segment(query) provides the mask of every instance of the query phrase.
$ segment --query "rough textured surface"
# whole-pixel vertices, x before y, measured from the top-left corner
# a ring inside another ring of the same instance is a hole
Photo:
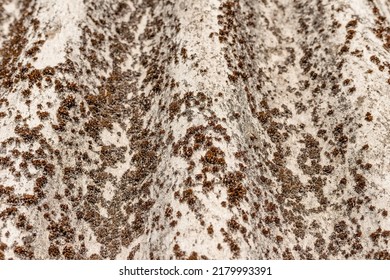
[[[390,3],[384,0],[297,1],[283,0],[242,1],[198,0],[164,1],[71,0],[63,1],[37,0],[0,0],[0,259],[355,259],[390,259],[390,126]]]

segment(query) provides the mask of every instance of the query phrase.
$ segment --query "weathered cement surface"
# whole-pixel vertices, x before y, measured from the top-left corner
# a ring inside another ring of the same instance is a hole
[[[390,89],[390,3],[384,0],[233,1],[205,0],[157,1],[101,1],[0,0],[0,259],[283,259],[390,259]]]

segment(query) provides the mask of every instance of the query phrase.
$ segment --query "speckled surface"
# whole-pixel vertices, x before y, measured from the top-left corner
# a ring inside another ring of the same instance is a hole
[[[0,0],[0,259],[390,259],[390,126],[390,5],[386,0],[317,1],[221,1],[217,0],[145,1],[99,1]]]

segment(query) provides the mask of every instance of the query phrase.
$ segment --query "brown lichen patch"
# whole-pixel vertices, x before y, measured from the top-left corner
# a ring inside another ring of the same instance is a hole
[[[366,178],[361,174],[355,173],[354,175],[354,179],[355,183],[354,190],[358,193],[363,193],[366,187]]]
[[[41,120],[45,120],[48,119],[49,115],[50,116],[49,112],[45,111],[37,111],[36,113]]]
[[[31,57],[35,56],[36,53],[39,52],[40,48],[38,46],[34,46],[32,47],[28,50],[26,51],[26,55]]]
[[[207,232],[209,235],[213,235],[214,231],[213,226],[211,225],[209,225],[208,229],[207,227]]]
[[[112,121],[107,119],[101,118],[93,118],[84,124],[85,133],[86,132],[91,138],[96,139],[98,139],[100,133],[103,128],[107,128],[108,130],[112,130],[113,126]]]
[[[373,119],[373,117],[371,113],[369,112],[367,112],[365,116],[365,120],[369,122],[371,122]]]
[[[184,259],[185,255],[185,251],[182,251],[179,245],[177,244],[175,244],[173,248],[173,251],[175,255],[176,259]]]
[[[1,242],[0,243],[0,260],[5,260],[5,256],[4,252],[8,247],[5,243]]]
[[[212,191],[214,187],[214,181],[215,180],[211,181],[204,180],[202,184],[202,191],[205,193]]]
[[[157,156],[156,152],[152,150],[148,150],[147,147],[141,147],[134,155],[131,160],[134,163],[140,168],[144,169],[144,171],[151,170],[153,170],[156,166],[157,162]]]
[[[227,225],[230,230],[230,231],[235,232],[239,230],[241,226],[240,225],[237,221],[237,219],[233,217],[227,221]]]
[[[232,254],[233,254],[233,258],[238,258],[240,254],[241,249],[237,243],[227,231],[223,228],[221,228],[221,232],[224,237],[223,241],[227,243]]]
[[[100,154],[100,158],[103,162],[103,164],[109,166],[113,166],[119,161],[123,161],[125,158],[125,153],[127,149],[126,147],[117,147],[113,145],[109,145],[111,146],[102,146]]]
[[[181,50],[181,55],[184,61],[188,58],[187,49],[184,47],[182,47]]]
[[[309,159],[316,160],[320,159],[320,155],[321,149],[319,143],[312,135],[308,134],[306,134],[303,140],[298,141],[305,144],[305,148],[301,150],[304,156],[308,158]]]
[[[53,176],[55,172],[55,168],[54,164],[50,163],[45,160],[34,159],[30,161],[34,167],[38,169],[42,169],[44,174],[44,175]]]
[[[28,98],[31,94],[31,90],[30,89],[26,89],[21,92],[21,93],[23,97]]]
[[[203,162],[210,164],[222,165],[226,165],[226,163],[224,157],[224,152],[220,149],[217,147],[213,146],[209,148],[204,157],[202,157]]]
[[[69,217],[68,217],[63,216],[58,222],[52,221],[50,221],[50,223],[47,228],[47,229],[49,233],[49,240],[63,239],[67,242],[73,242],[75,238],[75,229],[71,226]]]
[[[16,246],[13,251],[14,251],[14,253],[23,259],[34,259],[34,252],[31,246]]]
[[[108,91],[102,91],[97,95],[88,94],[85,98],[86,101],[88,105],[90,111],[95,115],[101,114],[105,109],[106,106],[112,104],[114,102],[112,93]]]
[[[42,72],[44,74],[42,75],[49,76],[53,76],[55,73],[55,69],[52,67],[48,66],[44,68]]]
[[[16,215],[16,214],[18,211],[16,207],[9,207],[0,212],[0,219],[5,220],[5,218],[9,218],[8,217]],[[10,196],[11,200],[13,197],[14,196]]]
[[[379,65],[381,61],[380,60],[377,56],[373,55],[370,57],[370,61],[376,64],[377,65]]]
[[[193,251],[187,259],[188,260],[199,260],[199,256],[197,252]]]
[[[34,204],[37,204],[38,203],[38,199],[35,195],[27,194],[23,194],[22,199],[21,197],[21,202],[25,205],[30,206]]]
[[[290,249],[288,248],[286,248],[282,254],[283,260],[294,260],[294,257]]]
[[[171,102],[168,109],[169,113],[169,116],[172,121],[173,119],[180,111],[181,106],[183,102],[182,100],[175,100]]]
[[[40,132],[40,131],[43,127],[43,125],[41,124],[35,127],[31,128],[30,129],[27,125],[21,126],[17,126],[15,129],[15,133],[21,137],[24,141],[29,142],[38,140],[42,135]]]
[[[140,244],[138,243],[137,245],[132,248],[128,255],[127,260],[134,260],[135,255],[140,249]]]
[[[57,79],[55,94],[60,100],[72,91],[80,107],[59,110],[59,130],[53,131],[53,154],[49,150],[39,151],[30,144],[32,156],[26,153],[25,143],[14,143],[21,153],[12,153],[11,162],[15,160],[23,175],[30,181],[43,174],[43,159],[56,166],[62,164],[82,166],[79,173],[73,168],[58,174],[64,174],[64,181],[45,183],[34,191],[35,197],[47,194],[50,201],[52,184],[60,184],[53,204],[44,208],[46,221],[58,221],[60,215],[73,215],[85,221],[103,246],[100,254],[82,253],[83,247],[76,239],[70,243],[79,256],[95,258],[115,258],[122,245],[132,259],[135,255],[128,251],[138,247],[135,243],[137,236],[170,232],[176,224],[173,210],[167,210],[169,219],[164,219],[165,204],[150,214],[146,203],[151,195],[159,197],[175,194],[175,198],[191,205],[195,195],[202,189],[199,199],[215,199],[222,211],[232,211],[240,217],[227,224],[227,230],[239,247],[245,240],[246,230],[237,223],[246,222],[252,246],[265,237],[270,241],[261,251],[263,257],[282,258],[327,258],[327,245],[319,233],[328,231],[306,225],[314,213],[318,218],[324,210],[345,216],[347,224],[352,216],[359,217],[367,199],[361,193],[342,204],[338,193],[344,193],[348,200],[355,184],[354,174],[339,174],[354,162],[350,152],[363,145],[353,130],[356,124],[346,118],[355,116],[341,110],[344,106],[343,95],[355,90],[353,76],[344,84],[346,71],[339,72],[342,64],[335,48],[322,44],[323,39],[341,33],[346,38],[342,48],[343,53],[354,49],[349,41],[356,37],[356,47],[360,42],[361,34],[352,29],[358,24],[347,24],[347,30],[337,31],[340,24],[334,11],[343,12],[344,7],[318,4],[318,10],[296,2],[285,10],[302,13],[297,32],[308,40],[290,40],[283,37],[278,29],[271,30],[280,46],[276,52],[267,44],[253,44],[261,34],[254,27],[264,20],[272,22],[273,13],[263,14],[261,7],[265,5],[276,12],[283,9],[284,4],[272,5],[250,2],[224,1],[217,19],[221,29],[214,38],[219,36],[228,70],[218,69],[218,75],[230,74],[236,86],[232,99],[229,82],[224,95],[212,92],[214,88],[204,70],[201,59],[194,70],[203,76],[207,94],[186,93],[183,101],[186,108],[169,105],[170,97],[174,91],[182,93],[189,90],[181,75],[168,70],[176,64],[192,58],[176,39],[179,20],[174,13],[168,18],[161,14],[156,1],[147,5],[140,2],[133,5],[114,4],[113,13],[102,13],[87,3],[89,20],[94,24],[82,26],[83,34],[80,50],[83,64],[77,58],[79,52],[72,54],[72,43],[65,51],[74,60],[56,66],[55,73],[42,71],[43,78]],[[105,168],[123,160],[113,150],[114,146],[105,146],[98,137],[104,127],[98,127],[102,120],[114,121],[125,130],[130,158],[128,169],[121,178],[115,178],[118,170],[109,175],[111,168]],[[236,130],[232,135],[232,143],[225,148],[228,140],[225,128],[217,124],[220,114],[208,106],[210,97],[228,111],[222,120],[230,132],[234,121],[238,128],[252,121],[250,114],[257,117],[256,129],[242,141],[242,136]],[[296,150],[290,142],[312,131],[322,131],[311,137],[319,143],[308,148],[305,143],[302,160],[306,172],[299,174],[285,167],[296,164]],[[31,65],[13,75],[11,71],[23,57],[10,57],[14,62],[6,62],[7,76],[0,82],[9,89],[23,89],[18,80],[28,82]],[[173,139],[176,122],[168,118],[172,116],[187,118],[184,128],[200,114],[210,123],[204,123],[204,129],[196,130],[181,139]],[[165,164],[161,159],[170,159],[168,144],[188,163],[188,169],[176,170],[171,174],[162,174]],[[206,243],[217,239],[208,218],[208,209],[199,206],[193,216],[197,217],[204,213],[200,228]],[[265,102],[259,102],[262,97],[273,105],[288,101],[281,100],[286,96],[285,84],[290,97],[297,101],[294,114],[268,106]],[[211,151],[214,144],[226,153],[233,147],[240,151],[230,163],[218,164],[219,153]],[[371,242],[369,236],[360,235],[361,241],[351,241],[357,259]],[[321,206],[308,210],[300,202],[308,192],[313,192]],[[134,32],[144,10],[151,15],[145,28],[136,39]],[[15,212],[3,213],[22,228],[27,227],[28,223],[19,212]],[[30,119],[26,114],[12,112],[11,106],[6,112],[19,126]],[[226,172],[234,170],[245,173],[248,177],[233,183],[225,178]],[[135,46],[142,53],[135,57],[129,70],[122,72],[125,61]],[[63,247],[68,244],[62,237],[51,241],[57,247],[56,258],[63,258]],[[345,132],[332,136],[332,124],[336,119],[344,122]],[[114,197],[108,201],[101,196],[108,182],[115,188]],[[163,258],[167,252],[152,244],[150,258]],[[276,54],[287,59],[279,65],[267,64],[266,59]],[[387,252],[380,244],[368,253],[384,259]],[[359,149],[358,154],[362,160],[357,166],[364,175],[370,167]],[[374,219],[383,220],[382,209],[367,206]],[[300,81],[287,79],[300,61],[303,70],[296,73]],[[229,112],[233,98],[243,103],[239,112]],[[126,22],[116,22],[117,11],[121,17],[134,10],[135,14]],[[236,200],[226,197],[224,191],[236,191],[245,186]],[[326,16],[331,9],[331,20],[327,22],[312,16],[313,12]],[[79,75],[87,75],[86,85],[76,84],[65,79],[76,81]],[[184,257],[202,258],[193,246]],[[318,239],[313,250],[306,242],[309,234]],[[16,195],[10,200],[18,210],[23,198]],[[177,232],[175,241],[181,245],[187,233]],[[352,253],[345,245],[334,258]],[[0,190],[1,202],[7,202],[10,192]],[[34,104],[36,95],[45,98],[43,90],[27,97]],[[358,58],[346,54],[344,65],[348,65]],[[245,205],[239,205],[234,209],[222,208],[234,205],[234,201],[245,201]],[[49,107],[37,109],[48,111],[53,119],[57,112]],[[326,198],[324,193],[329,187],[338,189]],[[297,244],[290,244],[293,252],[286,245],[295,235]],[[272,73],[279,75],[281,84],[274,83]],[[103,49],[111,52],[109,61],[102,53]],[[151,106],[160,113],[159,118],[154,118]],[[148,140],[147,148],[141,148],[139,142]],[[106,210],[107,217],[99,214],[99,207]],[[253,249],[249,248],[248,252],[242,252],[242,257],[248,257]],[[365,77],[369,83],[378,76],[372,75]],[[295,123],[296,114],[300,114],[301,125]],[[226,81],[213,79],[217,87]],[[6,154],[15,147],[2,147]],[[38,168],[38,174],[30,173],[30,167],[35,173],[34,163]],[[284,240],[277,234],[286,235],[285,243],[276,245]],[[137,70],[131,68],[139,62],[142,66]],[[38,114],[34,107],[30,107],[30,114]],[[153,217],[153,224],[148,228],[149,217]],[[215,242],[214,246],[222,251],[222,245]],[[88,182],[86,195],[82,182]],[[91,120],[95,120],[95,127],[88,127]],[[145,71],[147,76],[143,81],[139,80]],[[210,253],[212,258],[224,252]],[[8,53],[3,49],[1,53],[8,59]],[[321,36],[311,36],[312,32],[319,32]],[[356,55],[363,55],[363,51],[356,50]],[[326,98],[330,92],[338,94]],[[138,218],[128,222],[129,216]],[[331,250],[338,245],[338,237]],[[87,94],[100,92],[92,97]],[[301,53],[300,45],[306,45]],[[82,229],[75,227],[77,234]],[[331,67],[320,67],[324,63]],[[28,207],[35,209],[35,203]],[[370,183],[368,176],[366,189]],[[160,214],[159,220],[153,216]],[[375,161],[375,167],[381,166]],[[17,174],[9,170],[10,175]]]
[[[63,255],[65,259],[70,260],[76,259],[76,253],[73,247],[74,246],[68,245],[67,245],[63,248],[62,255]]]
[[[57,111],[57,120],[58,118],[59,122],[63,122],[64,120],[69,118],[69,110],[74,107],[76,106],[75,97],[71,95],[69,95],[63,100],[62,101]]]
[[[0,185],[0,199],[4,194],[4,196],[8,196],[14,192],[15,188],[10,186],[8,186]]]
[[[3,169],[4,168],[10,167],[14,165],[14,161],[11,160],[11,157],[7,156],[8,157],[0,157],[0,165]]]
[[[35,84],[41,81],[43,77],[42,78],[42,74],[40,70],[36,69],[32,70],[28,75],[28,78],[30,82],[30,83]]]
[[[194,193],[193,188],[192,190],[191,188],[184,191],[183,191],[182,195],[179,200],[181,203],[185,202],[189,205],[190,209],[194,209],[195,205],[196,204],[198,199],[197,198]]]
[[[346,26],[347,30],[349,28],[355,28],[357,27],[357,23],[358,23],[357,19],[352,19],[354,20],[350,20],[347,24]]]
[[[165,210],[165,217],[169,218],[172,217],[173,209],[170,205],[168,205]]]
[[[354,30],[349,30],[347,31],[346,40],[352,40],[354,37],[356,33],[356,31]]]
[[[60,80],[56,79],[55,82],[55,90],[58,92],[62,92],[64,89],[64,87]]]
[[[382,250],[380,251],[378,251],[374,253],[373,258],[373,259],[378,260],[390,260],[390,251]]]
[[[227,188],[228,202],[233,205],[237,205],[245,198],[247,191],[248,190],[244,187],[242,182],[245,176],[242,172],[238,171],[234,171],[236,172],[230,172],[225,175],[223,179],[223,183]]]
[[[52,243],[51,243],[48,249],[48,254],[50,258],[55,259],[59,258],[60,256],[60,251],[58,246]]]

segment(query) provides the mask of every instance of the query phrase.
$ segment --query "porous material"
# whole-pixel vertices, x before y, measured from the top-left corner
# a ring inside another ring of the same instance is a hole
[[[390,259],[390,3],[384,0],[297,0],[228,1],[214,0],[147,1],[89,0],[0,0],[0,259]]]

